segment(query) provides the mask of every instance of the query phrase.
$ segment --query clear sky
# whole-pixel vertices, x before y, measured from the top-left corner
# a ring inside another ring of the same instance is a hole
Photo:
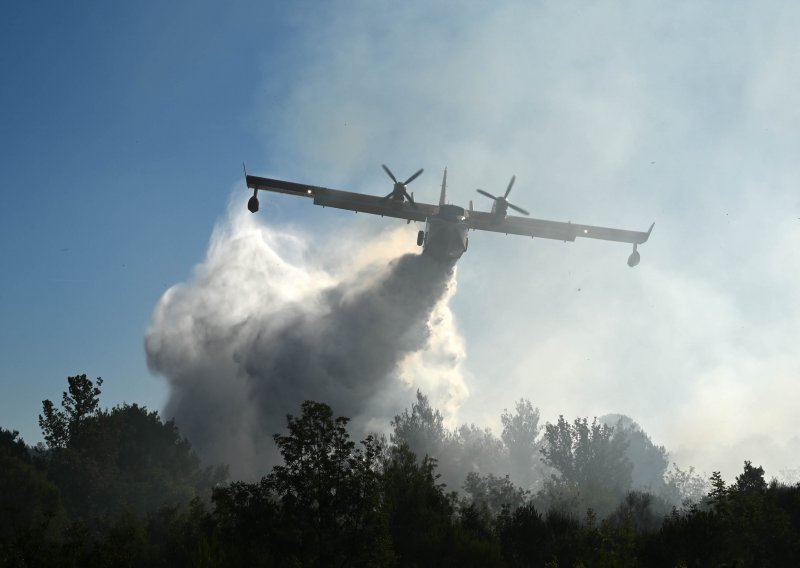
[[[158,409],[164,398],[164,386],[148,374],[142,348],[143,334],[154,306],[165,289],[184,278],[203,256],[213,223],[225,209],[233,183],[241,178],[241,161],[266,154],[256,114],[265,100],[260,89],[277,44],[294,35],[293,17],[258,2],[236,4],[234,8],[200,2],[128,4],[36,2],[9,6],[0,24],[0,106],[2,207],[0,277],[0,346],[4,395],[0,407],[3,426],[20,429],[29,441],[37,438],[36,416],[42,398],[59,398],[67,374],[85,373],[106,378],[106,401],[137,401]],[[292,59],[287,54],[273,67],[277,72]]]
[[[800,36],[795,32],[800,8],[793,2],[440,2],[256,2],[88,3],[15,3],[0,21],[0,322],[0,426],[20,430],[29,443],[40,439],[36,419],[43,398],[58,399],[69,374],[104,376],[104,403],[137,402],[160,410],[167,396],[166,384],[147,369],[142,342],[154,308],[167,288],[191,278],[193,267],[203,261],[214,225],[225,218],[232,194],[244,207],[243,159],[253,173],[378,194],[389,191],[381,162],[403,178],[422,166],[427,172],[413,183],[416,197],[434,202],[442,168],[448,167],[452,201],[487,206],[473,189],[499,193],[516,173],[513,201],[539,217],[642,230],[657,221],[638,268],[628,269],[626,246],[591,241],[568,244],[475,234],[458,270],[458,290],[450,304],[467,353],[461,371],[470,395],[459,401],[458,418],[496,427],[498,414],[524,396],[541,408],[544,419],[623,412],[636,420],[683,465],[734,474],[746,458],[764,465],[768,474],[799,468],[800,332],[800,161]],[[326,240],[351,230],[351,216],[275,196],[265,199],[260,221]],[[390,221],[358,218],[357,228],[377,236]]]

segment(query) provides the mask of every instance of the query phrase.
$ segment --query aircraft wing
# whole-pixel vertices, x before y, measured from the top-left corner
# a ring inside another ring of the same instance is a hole
[[[634,231],[578,224],[569,222],[561,222],[514,216],[500,217],[492,213],[473,211],[469,211],[468,222],[471,229],[481,230],[566,241],[573,241],[578,237],[641,244],[647,241],[653,228],[654,223],[647,232]]]
[[[246,175],[247,186],[251,189],[269,191],[294,195],[313,199],[313,204],[325,207],[331,207],[384,216],[424,222],[438,211],[438,206],[415,201],[415,205],[405,201],[398,201],[393,199],[358,193],[255,176]]]

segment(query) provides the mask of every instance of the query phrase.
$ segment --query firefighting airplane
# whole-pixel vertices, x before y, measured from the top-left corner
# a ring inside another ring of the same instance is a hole
[[[481,189],[476,191],[494,201],[490,212],[474,211],[471,200],[469,209],[446,203],[446,168],[443,177],[438,205],[416,202],[406,187],[424,171],[419,170],[403,182],[399,181],[386,165],[381,165],[394,184],[391,192],[383,197],[249,175],[245,172],[247,186],[254,191],[247,205],[252,214],[259,210],[258,191],[270,191],[311,198],[315,205],[349,210],[425,223],[425,229],[418,232],[417,245],[423,247],[423,253],[444,261],[455,261],[468,249],[468,230],[481,230],[566,241],[573,241],[578,237],[590,238],[629,243],[634,246],[627,262],[631,268],[641,261],[637,246],[648,241],[654,222],[646,232],[625,230],[506,215],[509,208],[528,217],[528,212],[507,200],[515,180],[515,175],[511,179],[503,196],[495,196]]]

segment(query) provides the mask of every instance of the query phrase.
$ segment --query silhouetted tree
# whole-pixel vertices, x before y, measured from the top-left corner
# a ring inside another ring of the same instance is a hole
[[[744,461],[744,472],[736,477],[735,490],[741,492],[748,492],[752,491],[763,492],[767,489],[767,484],[764,478],[764,471],[763,467],[753,467],[750,461]]]
[[[19,432],[15,430],[13,431],[0,427],[0,451],[5,451],[9,456],[20,460],[26,463],[30,463],[31,461],[30,453],[25,443],[19,436]]]
[[[216,524],[216,529],[227,558],[231,565],[242,566],[267,566],[279,564],[279,560],[293,556],[292,547],[297,545],[293,527],[288,526],[282,521],[280,502],[276,494],[272,491],[266,478],[259,483],[236,482],[215,488],[212,497],[214,508],[212,516]]]
[[[736,484],[727,486],[718,471],[713,473],[707,501],[712,507],[695,505],[682,512],[675,510],[664,522],[658,534],[646,540],[642,548],[644,561],[647,565],[670,567],[682,562],[702,566],[792,566],[800,556],[800,486],[789,487],[774,483],[763,486],[763,468],[755,467],[748,461]]]
[[[730,486],[714,471],[704,499],[663,516],[664,504],[653,494],[631,490],[631,443],[644,453],[639,462],[652,464],[652,479],[657,480],[666,453],[628,423],[617,421],[617,428],[583,419],[548,424],[537,442],[538,412],[526,401],[518,402],[515,414],[503,413],[503,440],[473,425],[448,432],[440,415],[419,392],[413,409],[395,418],[394,444],[387,450],[371,436],[356,445],[347,432],[348,418],[335,417],[327,404],[306,401],[299,416],[288,416],[286,433],[274,437],[284,461],[259,482],[221,485],[225,470],[204,468],[173,422],[134,404],[100,409],[100,385],[81,376],[71,377],[60,408],[45,400],[40,421],[48,445],[32,452],[16,432],[0,428],[0,566],[285,566],[417,566],[440,565],[477,566],[793,566],[800,557],[800,486],[765,481],[764,469],[748,462]],[[492,467],[486,457],[493,456],[501,468],[513,463],[536,467],[525,453],[541,446],[541,454],[556,474],[533,499],[508,476],[480,471]],[[465,477],[462,499],[445,490],[432,455],[415,456],[404,438],[438,446]],[[703,485],[692,468],[685,472],[676,467],[667,477],[666,489],[683,496]]]
[[[295,547],[296,560],[305,565],[348,565],[354,563],[386,563],[390,557],[385,521],[379,508],[381,483],[379,463],[381,448],[371,436],[362,442],[363,449],[356,449],[346,429],[349,418],[334,417],[331,408],[327,404],[305,401],[300,417],[288,416],[288,434],[274,436],[284,461],[283,465],[275,466],[266,479],[266,485],[280,498],[282,522],[291,524],[299,539]]]
[[[166,506],[186,505],[196,496],[210,497],[210,488],[227,476],[226,468],[203,468],[187,440],[181,436],[173,421],[162,422],[157,412],[149,412],[146,408],[127,404],[105,411],[100,408],[100,378],[95,385],[84,375],[68,378],[69,390],[62,396],[62,409],[57,409],[47,400],[43,402],[44,414],[39,421],[50,449],[42,456],[48,477],[57,485],[69,513],[95,526],[104,523],[105,518],[125,510],[140,514]]]
[[[725,501],[729,493],[729,489],[719,471],[713,471],[710,480],[710,485],[711,487],[708,496],[709,500],[713,505],[718,506],[722,505]]]
[[[388,523],[396,555],[400,564],[405,566],[422,565],[444,565],[447,554],[446,544],[452,529],[452,516],[454,512],[455,495],[445,493],[442,485],[436,483],[435,460],[427,456],[420,462],[406,444],[392,448],[390,457],[384,467],[384,496]]]
[[[82,434],[90,420],[100,414],[99,399],[102,378],[98,377],[95,384],[85,374],[68,377],[68,390],[62,394],[62,408],[57,410],[49,399],[42,402],[44,415],[39,415],[39,424],[49,448],[63,448],[73,446],[77,443],[78,437]]]
[[[509,506],[503,509],[497,519],[497,527],[498,537],[501,543],[503,556],[508,566],[543,566],[550,556],[546,548],[547,528],[542,516],[536,509],[534,504],[530,502],[513,510]]]
[[[18,432],[0,429],[0,566],[46,564],[57,559],[57,549],[63,530],[67,523],[66,515],[62,506],[58,490],[32,462],[24,441],[18,438]]]

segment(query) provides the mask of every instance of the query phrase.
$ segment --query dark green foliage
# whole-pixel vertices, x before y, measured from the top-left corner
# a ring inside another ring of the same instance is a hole
[[[85,427],[78,447],[53,448],[45,457],[48,474],[57,484],[71,514],[84,519],[98,519],[122,510],[140,514],[155,510],[163,506],[173,506],[189,502],[196,494],[209,496],[210,488],[225,477],[225,470],[203,468],[187,441],[181,438],[173,422],[162,423],[156,412],[150,412],[136,405],[125,405],[97,415]]]
[[[468,426],[448,433],[439,415],[419,393],[416,408],[395,418],[395,443],[386,448],[372,436],[357,444],[349,438],[347,418],[337,417],[326,404],[306,401],[299,416],[289,416],[286,433],[274,437],[284,461],[257,483],[220,484],[224,471],[203,468],[175,425],[134,404],[103,410],[99,407],[99,387],[84,377],[73,377],[59,409],[45,401],[41,422],[49,447],[32,453],[16,432],[0,429],[0,566],[8,566],[524,566],[672,567],[679,566],[792,566],[800,556],[800,487],[766,482],[764,470],[745,461],[743,471],[730,486],[715,472],[704,500],[665,515],[666,504],[651,492],[631,491],[630,443],[638,444],[652,459],[654,473],[663,466],[661,448],[629,436],[631,428],[618,423],[621,431],[584,419],[547,425],[541,449],[557,475],[534,499],[505,476],[469,471],[460,499],[441,482],[433,456],[417,456],[402,439],[419,439],[451,449],[451,464],[470,463],[480,470],[479,447],[492,455],[497,442],[488,431]],[[514,416],[505,412],[502,448],[510,454],[515,446],[524,467],[523,450],[537,449],[538,412],[521,400]],[[677,469],[666,487],[681,494],[698,489],[695,474]]]
[[[99,407],[101,378],[94,384],[84,375],[68,378],[69,388],[62,396],[62,409],[57,409],[49,400],[43,401],[44,415],[39,419],[49,449],[42,458],[48,477],[57,485],[68,513],[94,526],[121,511],[142,514],[166,506],[176,506],[188,503],[195,495],[210,496],[210,487],[226,478],[226,469],[202,468],[188,441],[181,437],[173,421],[162,422],[159,415],[135,404],[118,406],[106,412]]]
[[[289,555],[291,547],[296,545],[297,537],[293,527],[287,527],[282,524],[280,504],[278,498],[270,489],[265,479],[258,483],[235,482],[227,486],[215,488],[212,499],[214,507],[213,515],[219,540],[223,543],[229,561],[235,566],[269,566],[276,563],[276,559]]]
[[[541,515],[531,502],[512,511],[509,507],[503,509],[497,520],[497,530],[505,562],[510,566],[542,566],[549,558],[547,547],[548,529]]]
[[[10,457],[28,463],[32,461],[27,446],[19,436],[19,432],[7,430],[0,426],[0,452],[3,452]]]
[[[28,565],[33,558],[45,559],[55,557],[59,545],[60,535],[67,521],[58,490],[45,474],[33,464],[26,446],[18,436],[18,432],[0,429],[0,566]]]
[[[764,478],[764,469],[761,467],[754,468],[750,461],[745,461],[743,473],[737,476],[735,486],[736,491],[743,492],[763,492],[767,489],[767,484]]]
[[[800,485],[786,486],[775,483],[768,485],[763,483],[763,468],[753,468],[749,460],[733,486],[726,486],[718,472],[712,476],[712,488],[708,496],[709,508],[695,506],[682,514],[676,511],[665,520],[656,538],[649,539],[644,548],[649,564],[656,566],[673,566],[682,561],[702,566],[715,566],[728,565],[777,567],[795,565],[800,555]]]
[[[284,460],[284,465],[276,466],[264,481],[265,487],[272,491],[280,501],[280,524],[291,527],[294,535],[287,543],[290,561],[306,565],[345,565],[367,563],[385,563],[388,552],[380,543],[388,541],[384,522],[379,510],[380,494],[379,456],[382,450],[371,436],[362,442],[363,448],[356,449],[346,429],[348,418],[333,418],[331,407],[306,400],[300,417],[288,416],[288,434],[274,436]]]
[[[729,490],[719,471],[714,471],[710,479],[711,490],[708,495],[710,501],[713,505],[720,506],[725,505]]]
[[[126,566],[191,565],[205,553],[198,552],[197,545],[206,537],[200,530],[192,530],[187,542],[186,529],[203,524],[189,521],[197,517],[207,518],[198,497],[208,498],[211,487],[224,478],[225,469],[202,468],[196,455],[172,422],[163,423],[158,415],[134,404],[102,410],[99,403],[101,379],[93,382],[83,375],[68,378],[68,391],[63,394],[60,409],[50,401],[43,401],[43,414],[38,418],[48,447],[33,455],[15,433],[0,429],[0,504],[0,565]]]
[[[91,419],[100,414],[99,399],[102,378],[98,378],[95,385],[85,374],[68,378],[68,391],[62,394],[62,409],[56,409],[50,400],[43,401],[43,408],[44,416],[39,415],[39,424],[49,448],[79,447],[81,443],[81,437],[85,432]]]
[[[385,466],[383,485],[387,519],[398,560],[402,565],[413,565],[419,563],[421,559],[427,559],[430,564],[441,564],[445,556],[444,544],[452,527],[451,518],[454,512],[455,496],[445,494],[443,487],[436,483],[435,460],[425,457],[420,463],[406,444],[393,448],[389,460]]]
[[[506,507],[497,518],[497,532],[506,566],[544,566],[553,561],[560,566],[576,566],[578,562],[587,558],[587,552],[579,546],[582,536],[582,528],[580,522],[569,513],[556,509],[550,509],[543,515],[538,511],[533,503],[529,503],[512,511]]]

